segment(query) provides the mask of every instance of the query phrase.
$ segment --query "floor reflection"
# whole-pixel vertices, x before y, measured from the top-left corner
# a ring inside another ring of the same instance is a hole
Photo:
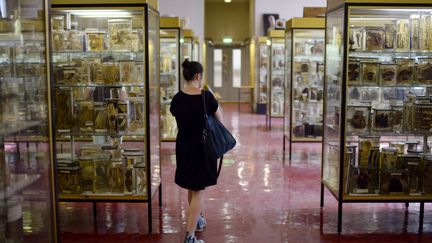
[[[319,201],[320,197],[321,147],[320,143],[300,143],[293,145],[293,156],[290,164],[282,162],[282,119],[273,119],[271,132],[264,131],[265,116],[238,112],[237,106],[224,106],[225,123],[234,131],[239,141],[239,146],[225,157],[220,179],[217,186],[206,189],[205,212],[209,227],[198,236],[208,243],[303,242],[432,242],[432,212],[426,204],[424,233],[420,238],[417,234],[419,205],[413,203],[406,213],[403,204],[344,204],[343,235],[338,235],[336,231],[337,221],[337,203],[332,196],[326,193],[324,210],[320,210]],[[62,242],[141,242],[164,243],[180,242],[185,233],[187,201],[186,192],[180,189],[173,183],[175,167],[173,155],[174,151],[174,143],[170,143],[162,145],[163,202],[163,208],[158,210],[156,198],[153,204],[154,234],[147,236],[147,209],[145,204],[98,204],[98,219],[93,221],[92,205],[87,203],[66,203],[61,205]]]

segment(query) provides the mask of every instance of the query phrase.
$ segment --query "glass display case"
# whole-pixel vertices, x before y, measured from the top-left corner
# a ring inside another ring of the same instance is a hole
[[[257,82],[256,93],[255,97],[256,111],[259,114],[267,114],[268,95],[269,79],[269,49],[270,40],[266,37],[259,37],[257,45],[258,54],[257,59],[258,57],[257,65],[258,63],[258,69]]]
[[[51,112],[49,94],[49,68],[47,27],[48,23],[48,1],[40,0],[23,0],[19,1],[3,1],[0,5],[0,131],[0,242],[33,242],[37,243],[58,242],[56,218],[57,205],[53,183],[53,176],[51,128]]]
[[[285,30],[273,30],[269,32],[268,39],[270,40],[269,53],[269,81],[270,87],[268,90],[269,103],[267,111],[268,123],[269,128],[271,129],[271,118],[282,118],[284,114],[284,91],[285,49]]]
[[[191,61],[193,60],[193,56],[194,38],[194,34],[192,30],[188,29],[183,29],[183,39],[181,40],[182,44],[182,52],[183,56],[181,60],[183,60],[187,59]]]
[[[107,4],[100,0],[67,2],[58,0],[53,2],[51,14],[52,62],[54,73],[51,82],[54,87],[52,96],[55,121],[56,155],[57,177],[60,201],[115,202],[147,202],[149,212],[149,231],[151,231],[151,210],[152,200],[158,189],[161,190],[159,118],[159,18],[157,6],[148,1],[120,1],[116,4]]]
[[[287,21],[286,25],[285,44],[286,48],[285,65],[285,97],[284,120],[284,152],[286,143],[285,138],[289,143],[289,157],[291,157],[291,144],[294,142],[322,142],[323,98],[324,66],[324,38],[325,18],[294,18]]]
[[[184,39],[182,27],[180,18],[176,17],[162,17],[160,20],[160,77],[161,111],[161,141],[170,141],[172,142],[176,140],[177,132],[177,127],[175,119],[170,112],[170,104],[173,97],[179,90],[181,87],[181,82],[182,78],[181,67],[183,55],[182,43]]]
[[[194,36],[192,46],[193,44],[192,51],[192,60],[195,61],[200,61],[200,54],[201,56],[200,47],[200,40],[198,36]]]
[[[322,177],[322,191],[326,186],[339,202],[339,215],[342,214],[342,202],[421,202],[421,218],[424,201],[432,201],[428,180],[428,165],[431,154],[429,111],[432,106],[430,92],[432,85],[429,78],[432,65],[430,61],[432,56],[432,37],[429,25],[432,19],[432,3],[425,1],[374,1],[369,3],[346,0],[348,1],[329,1],[326,25],[325,105]],[[341,230],[341,215],[337,230]]]

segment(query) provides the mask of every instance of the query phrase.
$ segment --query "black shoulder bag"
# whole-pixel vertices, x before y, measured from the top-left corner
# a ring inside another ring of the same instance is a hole
[[[216,162],[220,157],[220,162],[219,166],[217,170],[217,176],[219,176],[222,164],[223,159],[223,155],[233,148],[236,144],[236,140],[232,135],[217,118],[213,115],[207,115],[207,110],[205,98],[205,90],[202,90],[202,95],[204,111],[204,125],[202,143],[203,143],[205,159],[207,164],[210,165],[210,169],[215,167],[210,164]]]

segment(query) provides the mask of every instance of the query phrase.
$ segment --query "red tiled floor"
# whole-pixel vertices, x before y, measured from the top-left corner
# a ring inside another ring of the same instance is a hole
[[[208,228],[198,236],[208,243],[243,242],[390,242],[432,242],[432,215],[430,205],[426,205],[424,234],[418,235],[418,205],[412,204],[407,212],[402,204],[344,204],[343,229],[342,236],[336,233],[337,217],[337,203],[330,194],[326,192],[325,208],[321,211],[319,205],[321,144],[298,144],[293,147],[293,161],[284,165],[282,161],[282,119],[272,119],[273,129],[269,132],[265,132],[265,116],[243,112],[239,114],[236,106],[225,106],[225,122],[238,139],[238,146],[226,156],[218,185],[207,189],[204,212],[208,222]],[[174,243],[181,242],[185,232],[187,202],[186,193],[172,182],[175,168],[174,144],[163,144],[163,208],[158,208],[156,198],[153,204],[155,209],[153,215],[154,226],[152,235],[147,235],[147,209],[145,204],[99,204],[97,224],[93,223],[91,204],[81,203],[64,203],[61,207],[62,242],[105,242],[147,242]]]

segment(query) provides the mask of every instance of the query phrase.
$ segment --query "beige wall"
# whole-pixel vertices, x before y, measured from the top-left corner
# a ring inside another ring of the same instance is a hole
[[[223,37],[229,36],[232,37],[233,41],[239,43],[252,36],[250,30],[250,9],[249,2],[233,2],[229,4],[222,2],[217,2],[205,1],[205,38],[211,38],[215,43],[222,42]]]

